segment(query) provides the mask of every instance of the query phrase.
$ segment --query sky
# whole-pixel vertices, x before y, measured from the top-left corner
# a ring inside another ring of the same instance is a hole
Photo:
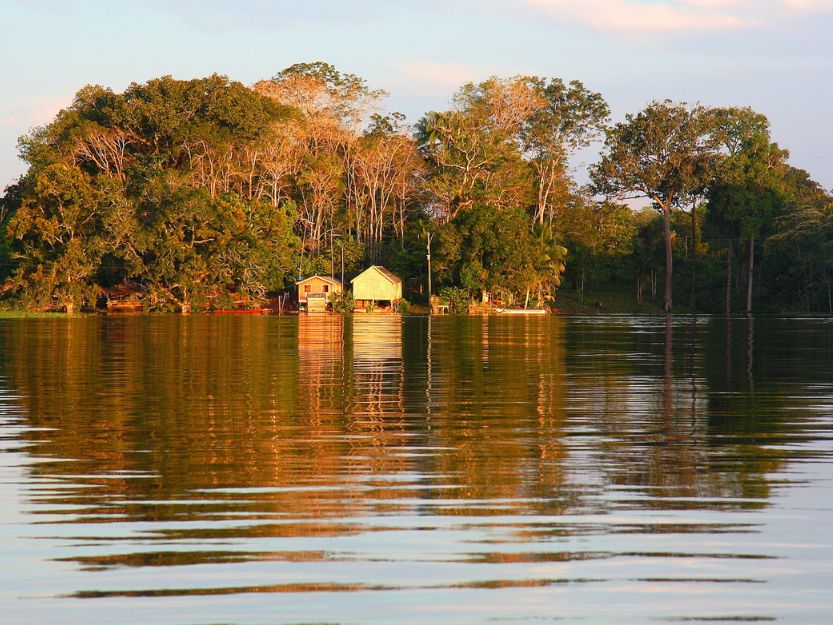
[[[0,0],[0,78],[4,87],[0,99],[0,190],[26,170],[17,156],[17,138],[35,126],[46,124],[85,84],[99,84],[120,91],[130,84],[166,74],[184,79],[220,73],[249,85],[295,63],[321,60],[366,79],[370,86],[390,92],[384,108],[404,112],[413,123],[426,111],[447,108],[455,90],[463,83],[493,76],[534,75],[575,79],[606,96],[616,122],[654,100],[668,99],[712,105],[750,106],[770,118],[774,140],[790,151],[792,165],[806,169],[829,190],[833,182],[833,0],[185,0]],[[598,156],[590,151],[575,164],[578,172]]]

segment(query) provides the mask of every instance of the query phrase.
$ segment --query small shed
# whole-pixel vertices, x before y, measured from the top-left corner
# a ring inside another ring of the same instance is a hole
[[[343,285],[339,280],[329,277],[316,275],[297,281],[296,283],[298,290],[298,300],[299,306],[304,308],[309,312],[322,311],[326,310],[329,299],[331,293],[340,293],[343,289]]]
[[[361,307],[370,302],[387,302],[392,304],[402,298],[402,280],[384,267],[373,265],[357,276],[352,280],[353,296],[357,304]]]

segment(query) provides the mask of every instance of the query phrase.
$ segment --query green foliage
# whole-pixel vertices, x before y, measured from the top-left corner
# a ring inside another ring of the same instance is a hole
[[[471,302],[471,297],[468,289],[456,287],[448,286],[441,289],[439,293],[439,297],[441,301],[448,304],[449,308],[449,312],[457,314],[464,314],[468,313]]]
[[[13,272],[15,265],[12,256],[11,240],[8,234],[9,223],[11,219],[17,211],[20,205],[20,195],[21,189],[19,184],[8,186],[3,197],[0,197],[0,296],[3,293],[2,284]]]
[[[785,152],[770,140],[768,122],[765,117],[747,109],[723,109],[718,111],[719,119],[719,134],[728,154],[718,168],[716,177],[709,189],[708,195],[709,205],[708,216],[711,226],[720,229],[725,237],[747,240],[751,237],[764,233],[784,207],[783,183]]]
[[[284,285],[298,249],[290,203],[280,208],[226,189],[219,178],[207,179],[206,164],[262,140],[273,122],[284,117],[287,109],[239,84],[217,76],[181,82],[168,77],[132,85],[121,95],[93,85],[78,92],[72,106],[58,114],[53,123],[21,139],[21,154],[31,166],[13,193],[16,209],[4,224],[11,240],[10,253],[17,261],[10,288],[28,306],[36,308],[64,307],[69,311],[95,303],[105,288],[125,280],[142,286],[151,309],[208,307],[212,301],[231,293],[240,298],[256,298]]]
[[[766,239],[763,250],[763,270],[770,280],[764,283],[765,298],[788,304],[789,308],[806,311],[820,310],[833,314],[833,298],[831,286],[833,279],[833,198],[827,193],[804,172],[790,167],[784,172],[786,209],[775,221],[772,234]]]
[[[356,304],[351,291],[332,292],[329,297],[333,312],[344,314],[350,314],[355,310]]]
[[[589,198],[577,195],[573,198],[567,210],[562,212],[554,223],[555,230],[569,251],[566,265],[566,272],[575,287],[585,283],[590,284],[602,283],[614,267],[618,266],[620,270],[632,252],[636,242],[637,226],[632,210],[626,205],[609,202],[594,202]]]
[[[531,230],[528,214],[519,209],[498,212],[483,206],[476,206],[457,217],[438,231],[436,274],[440,285],[458,285],[470,292],[490,292],[505,300],[512,301],[524,298],[528,291],[535,291],[536,296],[550,295],[560,283],[567,251],[554,237],[549,226],[537,226]]]
[[[411,305],[408,300],[403,298],[394,303],[394,309],[398,312],[402,314],[408,314],[411,309]]]
[[[659,211],[670,211],[672,204],[702,185],[710,177],[715,165],[719,145],[712,113],[703,107],[677,104],[667,100],[663,102],[653,102],[637,114],[628,114],[624,120],[608,130],[603,158],[591,171],[595,191],[603,195],[624,198],[646,197],[655,203]]]
[[[610,111],[601,95],[588,90],[577,80],[566,85],[559,78],[526,77],[503,79],[493,77],[479,84],[467,83],[456,92],[453,110],[427,113],[417,125],[417,138],[429,166],[424,186],[432,198],[432,208],[441,224],[454,219],[461,212],[477,206],[486,206],[496,210],[533,209],[534,218],[541,223],[555,215],[559,193],[572,184],[566,172],[566,158],[578,148],[586,146],[604,129]]]
[[[423,147],[423,153],[432,166],[425,182],[426,191],[436,198],[442,221],[453,219],[461,212],[476,206],[523,208],[530,204],[533,196],[533,180],[529,164],[523,158],[513,135],[502,128],[490,126],[488,113],[474,108],[427,114],[418,126],[418,140]],[[471,167],[472,162],[479,164],[476,168]]]
[[[460,87],[449,110],[426,113],[412,132],[401,113],[373,114],[384,93],[324,62],[295,64],[251,88],[218,75],[183,81],[168,76],[130,85],[122,94],[94,84],[80,89],[71,105],[18,141],[29,170],[0,198],[0,281],[3,297],[33,310],[77,310],[130,290],[150,309],[186,310],[247,304],[292,285],[297,275],[342,275],[348,277],[369,263],[384,265],[403,278],[408,297],[427,298],[426,233],[432,233],[432,285],[460,312],[485,291],[504,304],[551,305],[563,280],[582,290],[626,292],[651,309],[658,275],[665,267],[668,307],[671,289],[691,289],[698,310],[715,311],[749,294],[757,310],[833,310],[833,199],[809,175],[787,164],[788,153],[771,141],[767,117],[745,108],[710,109],[665,101],[653,103],[608,129],[609,109],[601,95],[576,82],[530,76],[490,79]],[[591,169],[592,187],[581,189],[571,178],[568,157],[605,133],[602,160]],[[644,197],[651,204],[640,212],[614,199]],[[341,311],[353,308],[347,293],[332,304]]]
[[[644,197],[650,199],[663,217],[663,233],[665,252],[665,276],[664,305],[667,313],[672,310],[672,239],[670,219],[672,209],[707,186],[713,175],[718,158],[719,134],[713,112],[701,106],[688,106],[667,101],[651,103],[636,115],[629,114],[624,121],[608,130],[603,158],[591,171],[594,190],[600,194],[621,199]]]

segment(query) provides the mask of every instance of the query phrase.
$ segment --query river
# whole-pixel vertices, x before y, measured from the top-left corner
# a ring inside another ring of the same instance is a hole
[[[443,317],[376,315],[287,317],[169,316],[0,319],[0,622],[7,624],[395,624],[734,622],[830,623],[833,616],[833,323],[827,319],[644,317]]]

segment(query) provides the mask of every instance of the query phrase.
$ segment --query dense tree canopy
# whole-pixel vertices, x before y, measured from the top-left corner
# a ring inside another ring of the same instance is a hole
[[[686,197],[705,184],[712,173],[717,154],[717,146],[711,112],[701,106],[692,107],[666,101],[652,103],[635,115],[627,115],[625,122],[617,124],[609,130],[602,160],[591,172],[597,192],[622,199],[644,197],[650,199],[662,216],[665,251],[665,275],[664,306],[666,313],[672,310],[673,253],[671,230],[671,210]]]
[[[788,153],[772,141],[767,117],[747,108],[714,108],[657,100],[611,127],[605,99],[579,82],[539,76],[495,77],[460,87],[447,110],[427,112],[412,128],[401,114],[383,110],[384,92],[324,62],[295,64],[250,87],[217,75],[187,81],[164,77],[132,84],[121,94],[100,86],[86,86],[52,122],[20,138],[20,153],[29,169],[0,199],[0,274],[4,299],[30,308],[75,310],[132,292],[146,308],[189,310],[253,304],[288,288],[299,275],[341,273],[342,260],[348,278],[370,263],[384,264],[403,276],[409,297],[427,301],[426,237],[434,237],[433,285],[466,300],[484,297],[509,305],[552,305],[562,280],[580,291],[627,291],[637,302],[656,297],[657,276],[665,270],[664,309],[671,311],[673,283],[690,277],[691,305],[703,310],[731,312],[733,301],[746,301],[746,309],[833,310],[833,204],[829,193],[788,163]],[[573,155],[604,137],[601,160],[588,171],[593,185],[583,189],[576,183]],[[648,201],[647,211],[634,211],[635,197]]]

